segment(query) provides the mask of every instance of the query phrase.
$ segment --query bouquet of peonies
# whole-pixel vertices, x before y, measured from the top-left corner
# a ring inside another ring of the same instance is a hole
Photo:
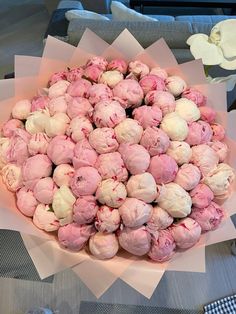
[[[91,260],[91,254],[97,259],[119,259],[119,250],[125,250],[123,258],[130,261],[124,265],[128,268],[134,254],[137,264],[139,257],[146,256],[157,263],[163,271],[169,266],[167,262],[175,255],[184,255],[181,250],[188,249],[196,250],[205,246],[204,238],[207,232],[214,232],[228,216],[224,202],[230,194],[234,196],[233,188],[234,172],[232,161],[226,161],[229,154],[222,117],[212,105],[212,94],[207,84],[196,86],[188,78],[191,65],[184,69],[176,66],[168,49],[170,66],[164,66],[147,52],[141,51],[137,58],[128,58],[114,47],[106,47],[103,55],[85,54],[78,66],[75,58],[84,46],[85,35],[78,47],[73,49],[70,67],[60,66],[61,70],[51,73],[49,77],[41,75],[46,66],[55,61],[45,56],[50,49],[50,41],[59,45],[65,45],[49,38],[35,83],[39,88],[36,94],[21,92],[11,103],[11,118],[3,123],[0,141],[0,163],[2,179],[8,190],[15,193],[16,207],[26,218],[18,228],[10,227],[23,232],[22,226],[33,224],[28,234],[45,237],[43,241],[71,257],[71,266]],[[27,78],[15,80],[15,91],[19,90]],[[197,70],[199,83],[204,80],[201,67]],[[166,49],[165,44],[159,41],[160,48]],[[229,238],[236,236],[232,229]],[[43,231],[36,232],[34,226]],[[224,91],[219,83],[218,90]],[[59,245],[55,247],[55,238]],[[94,34],[88,33],[97,40]],[[27,248],[27,235],[25,241]]]

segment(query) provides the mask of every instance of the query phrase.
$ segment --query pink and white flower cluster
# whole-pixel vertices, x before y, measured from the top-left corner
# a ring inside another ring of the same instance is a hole
[[[127,63],[123,60],[115,59],[109,62],[102,57],[97,56],[90,59],[85,66],[53,74],[46,89],[47,95],[21,100],[13,106],[11,119],[3,125],[0,141],[0,167],[3,180],[8,189],[16,194],[16,203],[19,210],[25,215],[32,218],[32,222],[39,228],[48,232],[55,232],[61,246],[73,251],[79,251],[88,244],[89,251],[97,258],[102,259],[113,258],[121,247],[132,254],[140,256],[147,254],[153,261],[162,262],[170,259],[176,250],[190,248],[198,242],[201,233],[216,229],[224,217],[224,209],[217,204],[217,200],[227,197],[230,185],[234,178],[234,171],[225,161],[228,149],[223,141],[225,134],[224,128],[216,122],[216,112],[206,105],[207,98],[199,91],[191,87],[179,76],[171,76],[163,69],[156,67],[151,69],[145,64],[139,61]]]

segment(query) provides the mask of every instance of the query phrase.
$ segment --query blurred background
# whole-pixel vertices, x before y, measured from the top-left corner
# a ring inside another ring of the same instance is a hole
[[[28,54],[34,56],[40,56],[43,46],[43,38],[50,19],[50,14],[45,4],[45,0],[9,0],[11,1],[0,0],[0,78],[3,78],[4,74],[12,72],[14,67],[14,55],[19,54]],[[52,7],[54,0],[48,0]]]

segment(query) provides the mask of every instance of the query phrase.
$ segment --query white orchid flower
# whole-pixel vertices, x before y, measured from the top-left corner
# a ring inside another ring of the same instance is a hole
[[[190,50],[195,59],[202,59],[203,65],[218,65],[222,68],[229,70],[236,70],[236,19],[229,19],[218,23],[213,27],[209,37],[205,34],[194,34],[188,38],[187,43],[190,47]]]

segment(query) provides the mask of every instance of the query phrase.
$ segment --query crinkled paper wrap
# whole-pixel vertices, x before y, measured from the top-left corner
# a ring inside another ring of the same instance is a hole
[[[22,238],[39,274],[42,279],[68,268],[72,269],[94,294],[98,298],[119,278],[148,298],[150,298],[163,275],[167,270],[198,272],[205,272],[205,246],[227,240],[236,238],[236,230],[230,218],[236,211],[236,186],[233,186],[231,195],[223,205],[227,212],[227,216],[219,228],[202,236],[198,244],[184,252],[177,252],[170,262],[162,264],[155,263],[146,258],[135,257],[121,250],[112,260],[101,261],[89,255],[84,251],[77,253],[72,253],[61,248],[52,236],[38,229],[16,209],[14,195],[7,190],[1,181],[0,183],[0,228],[14,230],[21,232]],[[178,65],[174,56],[163,39],[157,41],[145,50],[126,29],[109,45],[95,34],[87,29],[77,47],[73,46],[48,36],[42,57],[15,56],[15,79],[4,80],[0,81],[0,104],[1,108],[0,125],[9,119],[12,107],[17,100],[24,98],[30,98],[47,85],[48,80],[51,74],[67,68],[82,65],[93,55],[103,55],[109,60],[118,57],[127,60],[140,60],[152,67],[157,65],[166,69],[169,75],[179,75],[186,80],[188,86],[193,86],[202,91],[207,97],[209,106],[213,107],[217,112],[217,120],[226,127],[227,135],[227,141],[230,148],[228,161],[231,166],[236,169],[236,132],[234,132],[236,117],[236,111],[227,114],[226,91],[224,84],[207,84],[202,63],[197,60]]]

